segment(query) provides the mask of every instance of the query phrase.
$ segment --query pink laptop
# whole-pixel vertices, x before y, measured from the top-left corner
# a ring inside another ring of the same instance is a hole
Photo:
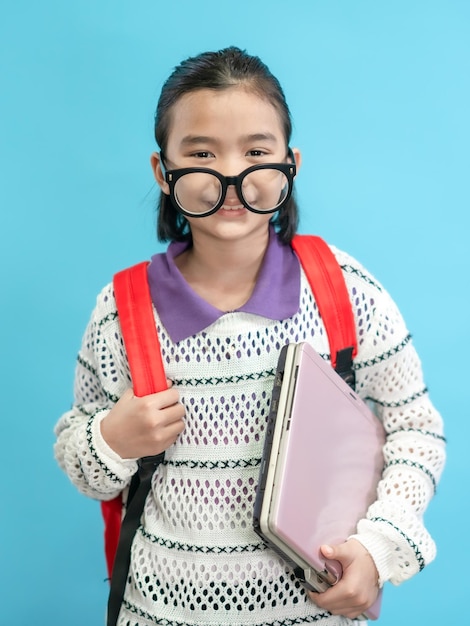
[[[307,588],[321,592],[338,581],[342,573],[340,562],[323,559],[319,549],[322,544],[340,543],[356,532],[356,524],[365,514],[369,505],[376,499],[376,488],[383,469],[382,449],[385,437],[381,423],[368,407],[332,368],[330,364],[322,359],[308,343],[285,345],[280,355],[274,386],[254,512],[254,529],[266,543],[282,556]],[[362,617],[376,620],[379,615],[381,599],[380,593],[378,599]]]

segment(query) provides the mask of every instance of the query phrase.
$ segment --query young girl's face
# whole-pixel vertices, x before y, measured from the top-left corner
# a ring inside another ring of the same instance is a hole
[[[287,147],[280,115],[272,104],[255,93],[240,86],[236,86],[220,91],[204,89],[186,94],[173,105],[164,162],[166,170],[195,167],[211,168],[226,176],[236,176],[250,166],[263,163],[287,163]],[[238,237],[248,234],[252,229],[266,228],[273,214],[255,214],[243,206],[234,186],[229,186],[223,206],[215,214],[198,218],[188,218],[193,235],[202,230],[224,238]],[[255,178],[259,185],[251,185],[249,177],[244,193],[251,206],[276,203],[286,179],[280,175],[271,179],[267,176]],[[190,179],[192,186],[183,200],[191,205],[191,212],[207,211],[206,205],[213,203],[218,192],[209,186],[201,184],[198,188],[199,177],[195,173]],[[165,194],[169,194],[169,188],[164,179],[158,156],[155,152],[152,156],[152,165],[156,179]],[[299,151],[293,150],[297,165],[300,160]]]

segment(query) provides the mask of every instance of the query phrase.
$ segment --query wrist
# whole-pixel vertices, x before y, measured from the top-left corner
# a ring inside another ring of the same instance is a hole
[[[113,464],[126,465],[132,464],[133,467],[137,461],[137,458],[127,456],[124,448],[121,444],[121,437],[115,437],[115,430],[111,426],[112,422],[109,418],[110,411],[101,411],[94,416],[94,429],[93,427],[96,448],[104,459],[105,458]]]

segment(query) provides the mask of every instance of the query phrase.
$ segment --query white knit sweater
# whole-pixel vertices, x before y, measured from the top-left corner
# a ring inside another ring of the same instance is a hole
[[[119,621],[119,626],[218,624],[266,626],[318,622],[325,626],[353,624],[349,619],[332,616],[314,606],[282,560],[263,545],[252,529],[252,512],[275,368],[281,347],[288,342],[308,341],[323,357],[329,354],[327,337],[307,281],[302,274],[300,311],[290,319],[275,321],[245,313],[229,313],[197,335],[173,344],[155,311],[166,374],[178,389],[186,411],[186,428],[154,475],[152,487],[132,550],[130,576]],[[355,364],[358,395],[373,400],[388,435],[384,451],[386,464],[377,499],[358,526],[356,536],[370,552],[378,569],[381,583],[389,580],[397,585],[419,571],[435,557],[435,545],[423,524],[423,514],[433,494],[444,464],[444,445],[441,418],[430,402],[422,378],[420,363],[400,314],[387,293],[353,258],[334,249],[345,275],[355,315],[359,345]],[[137,467],[135,461],[123,460],[105,444],[100,432],[100,422],[131,382],[111,285],[101,292],[83,339],[76,372],[74,406],[57,422],[55,455],[59,463],[80,491],[99,500],[111,499],[127,486]]]

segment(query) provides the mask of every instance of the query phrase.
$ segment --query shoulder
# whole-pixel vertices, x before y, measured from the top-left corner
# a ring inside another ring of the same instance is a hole
[[[371,290],[381,293],[386,291],[380,281],[359,261],[355,257],[331,244],[328,244],[342,270],[347,283],[354,283],[368,285]]]
[[[108,282],[97,295],[94,308],[91,317],[91,323],[98,328],[103,329],[111,323],[115,322],[118,316],[114,293],[114,289],[113,282]]]
[[[368,283],[380,292],[384,289],[378,280],[356,259],[351,255],[332,244],[326,241],[321,237],[310,235],[296,235],[292,241],[292,248],[300,259],[305,267],[310,263],[314,263],[318,260],[322,259],[326,268],[328,268],[329,257],[328,250],[333,254],[347,280],[349,276],[353,276],[360,282]]]
[[[97,296],[96,301],[96,307],[100,309],[100,311],[104,312],[108,312],[116,309],[116,305],[114,295],[114,286],[112,281],[103,287]]]
[[[386,349],[389,344],[405,345],[410,340],[410,335],[397,304],[381,282],[353,256],[331,244],[330,248],[334,254],[341,268],[345,280],[357,325],[359,345],[371,342],[376,349]]]
[[[396,309],[396,305],[391,296],[380,280],[359,261],[351,255],[333,245],[328,244],[335,257],[342,271],[347,288],[349,292],[352,303],[358,305],[362,302],[368,302],[372,308],[383,307]]]
[[[332,253],[336,260],[343,276],[355,321],[358,346],[358,356],[366,358],[395,349],[399,350],[409,342],[410,336],[400,312],[394,301],[378,279],[360,262],[350,254],[333,245],[321,240],[321,244],[315,246],[317,252],[310,254],[309,241],[309,236],[298,239],[294,246],[294,250],[299,254],[303,265],[306,270],[309,263],[315,264],[320,256],[324,261],[322,270],[318,277],[320,287],[324,281],[321,277],[334,270],[328,252]],[[303,272],[304,285],[310,283],[308,288],[315,298],[319,298],[323,289],[316,289],[314,282],[317,278],[316,270],[309,279],[313,282],[308,281],[305,272]],[[332,286],[332,291],[336,304],[345,306],[338,301],[343,289],[335,290],[341,286],[336,280],[326,281],[325,290],[329,282]]]
[[[385,293],[384,287],[371,272],[367,270],[361,262],[343,250],[319,237],[305,236],[299,236],[293,243],[293,248],[308,276],[310,263],[314,269],[309,280],[314,281],[318,273],[320,278],[329,272],[333,272],[334,266],[331,262],[330,253],[333,255],[343,275],[344,280],[352,298],[356,295],[357,290],[370,292],[377,295]]]

